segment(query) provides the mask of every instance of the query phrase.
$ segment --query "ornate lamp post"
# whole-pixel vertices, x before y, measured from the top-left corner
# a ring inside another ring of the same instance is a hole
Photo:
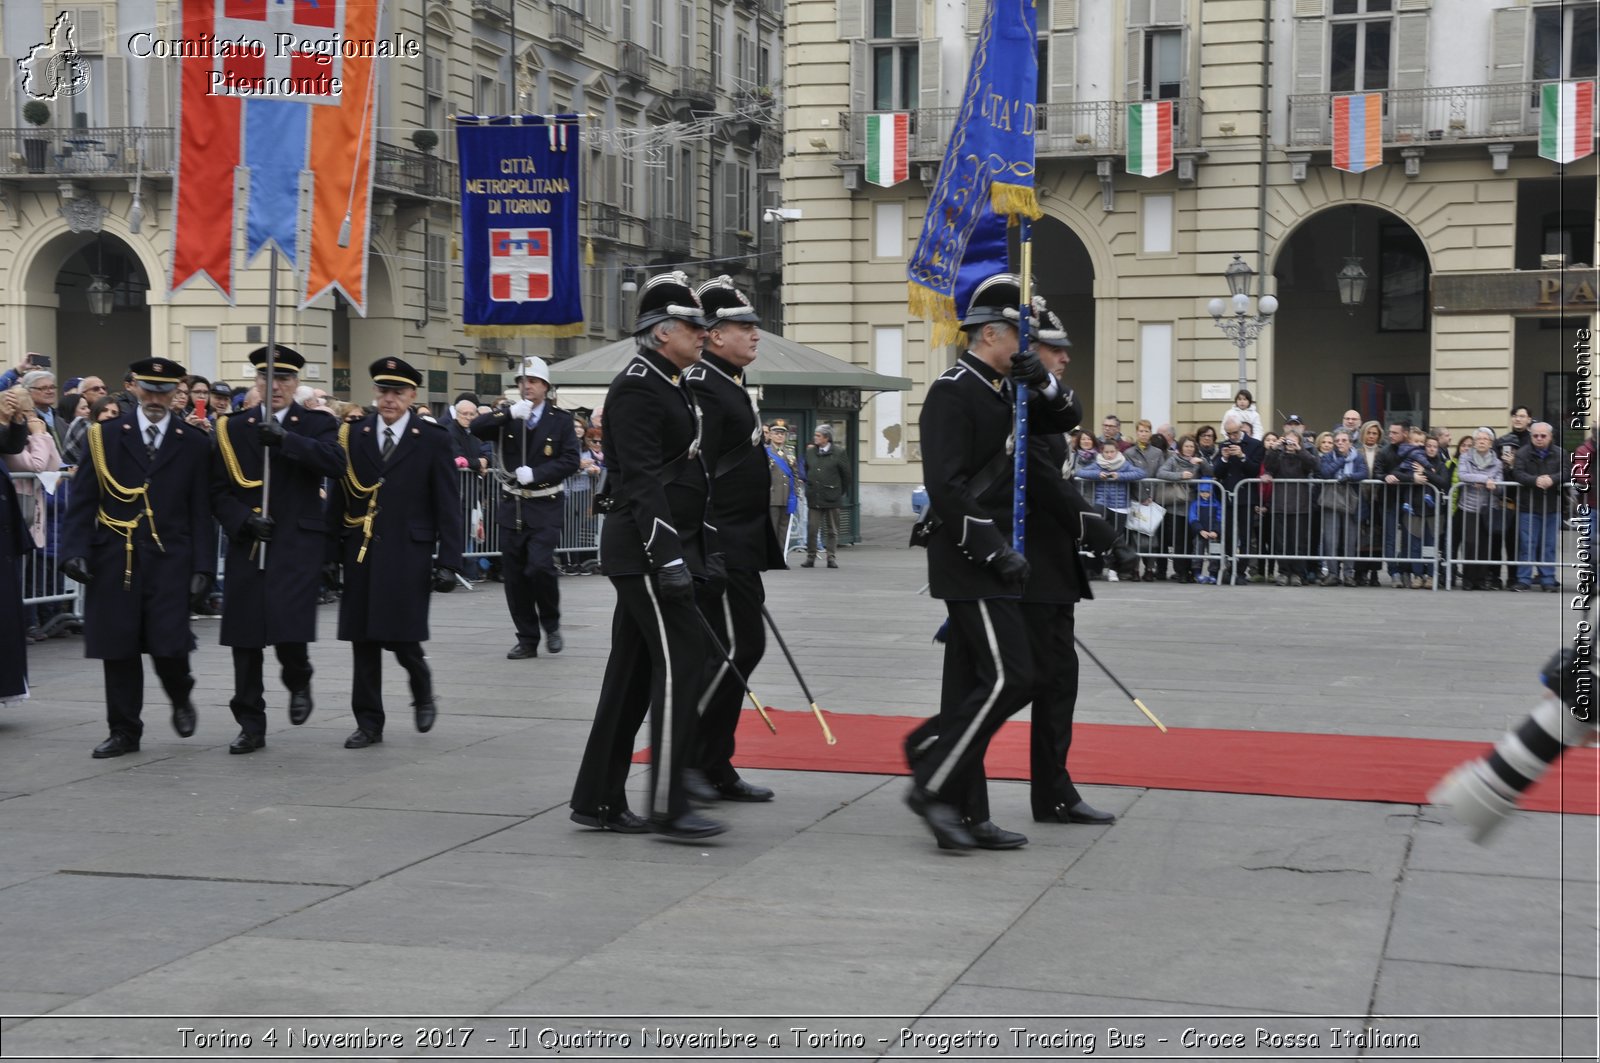
[[[1273,295],[1261,295],[1257,301],[1258,315],[1249,316],[1250,303],[1249,288],[1254,271],[1236,254],[1224,273],[1231,296],[1226,301],[1220,298],[1212,299],[1208,305],[1208,310],[1216,325],[1239,349],[1239,389],[1243,390],[1248,386],[1247,353],[1249,345],[1270,323],[1279,306],[1279,300]],[[1231,310],[1231,316],[1223,316]]]

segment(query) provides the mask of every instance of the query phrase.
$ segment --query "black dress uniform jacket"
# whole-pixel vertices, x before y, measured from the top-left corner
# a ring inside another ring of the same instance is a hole
[[[509,487],[541,491],[558,487],[579,468],[581,458],[577,443],[572,414],[547,402],[537,424],[529,429],[527,422],[514,418],[504,409],[477,416],[468,429],[477,438],[490,441],[495,449],[490,468],[510,474]],[[504,492],[497,508],[496,520],[500,527],[514,530],[520,527],[561,527],[562,512],[559,494],[553,493],[544,498],[520,500],[509,492]],[[528,465],[534,475],[532,484],[522,485],[515,480],[515,468]]]
[[[605,402],[604,456],[607,476],[605,494],[620,503],[605,519],[601,535],[601,566],[606,576],[643,575],[676,560],[684,560],[693,575],[705,575],[705,554],[717,551],[707,540],[714,530],[708,526],[708,475],[700,451],[699,408],[676,367],[656,351],[640,351],[612,381]]]
[[[703,447],[711,477],[710,522],[717,530],[717,542],[729,569],[761,571],[786,568],[769,513],[770,473],[759,415],[744,386],[741,370],[709,353],[683,373],[701,408],[703,423]]]
[[[1023,602],[1069,604],[1094,597],[1079,551],[1081,515],[1092,510],[1075,485],[1060,472],[1069,452],[1065,437],[1058,433],[1032,433],[1030,423],[1027,492],[1027,519],[1023,549],[1031,571],[1024,587]]]
[[[86,657],[110,660],[133,658],[145,652],[156,657],[179,657],[191,652],[196,644],[190,627],[190,577],[198,572],[215,576],[218,544],[209,497],[209,439],[205,433],[182,423],[168,413],[163,440],[153,459],[149,456],[135,413],[90,428],[91,436],[100,431],[108,475],[125,489],[148,488],[146,498],[123,501],[108,494],[100,482],[91,456],[74,477],[58,558],[84,557],[93,579],[85,588],[84,620]],[[137,521],[130,531],[133,548],[131,579],[124,589],[128,557],[124,535],[98,518],[101,511],[113,521]]]
[[[1018,596],[1015,588],[986,566],[990,557],[1011,543],[1012,474],[1003,472],[976,498],[972,482],[1006,446],[1013,430],[1014,413],[1007,379],[969,352],[964,352],[955,364],[930,386],[919,421],[929,502],[941,521],[928,540],[930,593],[933,598],[971,600]],[[1052,399],[1030,389],[1030,432],[1064,432],[1075,426],[1082,412],[1064,389]]]
[[[349,468],[343,472],[368,487],[379,485],[374,497],[351,502],[347,482],[331,492],[327,526],[339,538],[337,559],[343,564],[344,586],[337,636],[342,641],[397,643],[428,641],[428,611],[434,565],[459,572],[462,566],[463,522],[453,448],[445,428],[412,415],[396,448],[386,463],[380,455],[381,416],[373,415],[351,425],[348,437]],[[364,538],[363,528],[345,519],[360,520],[369,507],[376,508],[364,561],[358,561]]]
[[[322,563],[328,551],[328,532],[321,490],[325,477],[335,489],[344,469],[344,455],[337,441],[339,421],[331,415],[290,404],[283,419],[284,439],[273,455],[268,490],[269,515],[275,524],[264,571],[250,549],[254,542],[239,535],[247,518],[262,506],[262,486],[244,487],[235,476],[254,483],[262,480],[265,449],[257,437],[264,410],[259,406],[218,418],[211,455],[211,478],[214,513],[229,541],[225,562],[226,607],[221,622],[220,644],[250,648],[315,641]]]

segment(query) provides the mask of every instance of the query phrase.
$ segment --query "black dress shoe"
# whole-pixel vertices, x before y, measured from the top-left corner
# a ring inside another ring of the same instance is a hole
[[[978,848],[990,850],[1004,850],[1020,848],[1028,844],[1028,838],[1021,833],[1006,831],[989,820],[980,823],[968,824],[967,828]],[[953,848],[941,841],[940,848]]]
[[[958,811],[952,806],[936,800],[929,792],[914,785],[908,792],[905,799],[907,805],[918,815],[922,817],[937,841],[951,848],[968,849],[976,847],[976,841],[966,827]]]
[[[381,734],[373,734],[357,728],[345,741],[344,748],[349,749],[356,749],[365,748],[371,745],[381,743],[383,739]]]
[[[309,686],[303,690],[291,692],[289,706],[289,719],[292,725],[299,725],[304,724],[311,714],[314,706]]]
[[[564,649],[564,639],[559,631],[551,631],[546,634],[545,639],[548,650],[552,654],[559,654]]]
[[[172,726],[179,737],[186,738],[192,736],[196,731],[197,716],[195,708],[189,699],[185,698],[182,702],[174,705],[172,712]]]
[[[415,703],[415,725],[417,730],[422,733],[428,732],[434,725],[437,713],[436,700],[431,696]]]
[[[508,660],[520,660],[538,657],[537,646],[519,642],[505,655]]]
[[[140,746],[138,738],[131,738],[120,733],[113,733],[92,751],[93,759],[103,759],[117,757],[130,753],[139,751]]]
[[[815,558],[808,558],[807,560],[801,563],[800,568],[815,568]]]
[[[265,736],[253,736],[242,730],[228,747],[228,753],[236,755],[248,754],[265,747]]]
[[[690,812],[685,812],[675,817],[651,816],[647,824],[651,831],[670,840],[694,841],[718,835],[726,831],[726,825]]]
[[[575,810],[571,812],[570,819],[574,822],[595,830],[629,834],[637,834],[650,833],[651,827],[645,819],[627,809],[623,809],[614,812],[606,811],[596,815]]]
[[[1114,822],[1116,818],[1114,814],[1096,809],[1085,801],[1081,800],[1065,809],[1066,822],[1078,824],[1106,825]]]
[[[717,803],[721,796],[717,787],[713,786],[700,769],[689,768],[682,772],[682,785],[688,797],[693,801],[702,805],[709,805]]]
[[[751,803],[772,801],[775,792],[768,788],[753,785],[742,779],[736,778],[731,782],[714,784],[716,793],[725,800]]]

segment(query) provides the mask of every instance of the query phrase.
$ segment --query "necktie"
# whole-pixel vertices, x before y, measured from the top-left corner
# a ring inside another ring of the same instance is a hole
[[[381,456],[384,461],[388,460],[396,446],[396,443],[392,426],[385,427],[385,437],[381,449]]]
[[[147,453],[149,457],[153,459],[157,450],[160,433],[159,426],[155,425],[151,425],[147,430]]]

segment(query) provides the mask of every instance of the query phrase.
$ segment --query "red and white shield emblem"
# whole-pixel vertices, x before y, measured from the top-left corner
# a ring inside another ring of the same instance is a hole
[[[547,228],[535,229],[490,229],[490,292],[492,300],[498,302],[528,302],[549,301],[552,290],[552,263],[551,230]]]
[[[215,58],[212,90],[218,95],[268,95],[273,98],[327,104],[341,101],[331,86],[342,74],[342,62],[337,45],[344,24],[346,0],[216,0],[215,34],[219,41],[247,42],[244,48],[229,48]],[[251,87],[265,84],[284,85],[283,79],[295,79],[296,92],[264,91]]]

